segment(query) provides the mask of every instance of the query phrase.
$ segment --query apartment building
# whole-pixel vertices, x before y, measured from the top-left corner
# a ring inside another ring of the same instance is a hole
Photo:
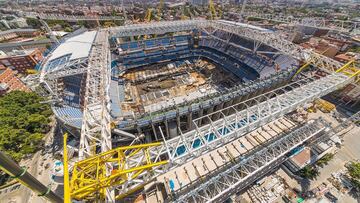
[[[16,76],[14,71],[9,68],[4,67],[6,66],[0,65],[0,96],[7,93],[11,91],[17,90],[24,91],[30,91],[30,89]]]
[[[23,50],[19,51],[17,50],[10,52],[9,52],[4,55],[0,56],[0,64],[15,71],[15,69],[18,73],[22,74],[26,74],[28,69],[34,69],[34,68],[38,63],[38,62],[42,60],[43,56],[40,50],[38,49],[32,49],[30,50]]]

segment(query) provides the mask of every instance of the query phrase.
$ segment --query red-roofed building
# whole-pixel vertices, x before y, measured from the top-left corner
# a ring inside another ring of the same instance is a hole
[[[15,74],[11,69],[5,67],[0,64],[0,95],[2,95],[8,92],[16,90],[25,91],[29,92],[30,90]]]
[[[34,49],[30,50],[25,50],[9,52],[4,55],[0,56],[0,64],[1,64],[10,69],[18,71],[18,73],[22,74],[26,74],[28,69],[34,69],[34,68],[43,57],[41,52],[37,49]]]

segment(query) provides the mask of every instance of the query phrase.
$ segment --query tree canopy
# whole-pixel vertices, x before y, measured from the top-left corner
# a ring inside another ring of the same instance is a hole
[[[25,156],[36,152],[43,145],[42,139],[44,135],[49,129],[49,125],[50,120],[49,117],[52,113],[48,104],[42,104],[43,98],[34,93],[30,93],[18,91],[13,91],[0,98],[0,150],[11,156],[14,160],[18,161]]]
[[[298,175],[299,175],[304,178],[313,180],[314,179],[319,175],[319,171],[315,168],[311,166],[307,165],[309,166],[306,166],[299,171],[298,170]]]
[[[356,188],[357,189],[359,190],[360,188],[360,162],[351,162],[351,163],[347,165],[347,168],[353,184]]]

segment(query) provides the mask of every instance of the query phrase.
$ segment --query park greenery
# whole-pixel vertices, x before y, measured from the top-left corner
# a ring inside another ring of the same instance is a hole
[[[38,150],[43,146],[43,140],[44,134],[48,132],[50,128],[49,124],[52,113],[48,104],[41,103],[44,99],[34,93],[32,93],[17,91],[13,91],[0,98],[0,150],[11,156],[15,161],[19,161],[24,158],[32,154]]]
[[[350,178],[351,178],[351,181],[354,187],[359,191],[360,189],[360,162],[352,162],[350,163],[346,166],[348,170]]]
[[[355,46],[351,48],[350,49],[349,51],[351,52],[360,53],[360,46]]]

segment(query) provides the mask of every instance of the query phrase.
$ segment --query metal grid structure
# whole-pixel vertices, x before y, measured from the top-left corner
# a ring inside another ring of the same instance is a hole
[[[229,32],[255,41],[256,42],[269,46],[285,54],[292,56],[301,61],[311,62],[312,65],[327,71],[332,72],[343,66],[341,63],[322,55],[306,49],[302,47],[284,39],[275,33],[258,30],[245,26],[241,26],[234,22],[219,20],[210,21],[208,20],[186,20],[182,21],[172,21],[170,22],[166,21],[149,24],[136,24],[111,28],[111,35],[115,37],[121,37],[154,34],[165,34],[163,33],[182,31],[202,28],[209,28],[209,27]]]
[[[81,74],[87,71],[88,63],[88,58],[81,58],[79,59],[70,61],[64,64],[62,64],[56,67],[56,68],[49,71],[43,72],[41,74],[41,81],[39,82],[43,82],[44,80],[45,79],[49,81],[59,78],[60,78],[73,75]]]
[[[108,92],[110,77],[110,65],[109,60],[110,58],[108,36],[108,30],[103,29],[97,32],[94,42],[89,55],[89,59],[86,75],[86,84],[83,115],[83,120],[81,132],[79,155],[80,159],[83,159],[96,154],[97,148],[100,147],[102,152],[108,151],[112,148],[111,141],[110,116],[109,101],[110,101]]]
[[[242,188],[254,181],[254,177],[263,175],[262,171],[271,169],[273,164],[277,165],[286,159],[280,159],[289,152],[302,144],[306,142],[326,129],[329,124],[320,118],[319,119],[310,121],[305,125],[293,131],[266,147],[248,157],[240,157],[234,165],[218,174],[212,177],[207,181],[202,183],[196,187],[192,188],[190,192],[173,200],[175,202],[220,202],[225,200],[228,196],[237,191],[240,187]]]
[[[332,30],[341,32],[354,33],[359,33],[360,31],[360,24],[357,22],[350,21],[334,20],[329,20],[322,18],[299,18],[291,16],[278,15],[261,13],[250,12],[243,13],[243,15],[247,17],[260,19],[277,22],[286,23],[292,25],[298,25],[317,28],[320,29]]]
[[[310,83],[306,84],[299,82],[259,96],[249,100],[212,113],[208,115],[193,120],[193,126],[195,126],[195,130],[182,134],[181,131],[179,136],[163,142],[168,151],[170,164],[174,166],[180,165],[203,154],[235,139],[261,126],[274,120],[280,116],[289,113],[299,107],[318,98],[336,90],[350,83],[353,80],[341,74],[335,73],[319,79],[315,80]],[[216,120],[212,120],[212,115],[220,114],[222,119]],[[200,121],[210,123],[199,127],[198,122]],[[224,114],[229,111],[236,112],[227,116]],[[292,91],[288,91],[289,87]]]
[[[307,62],[311,62],[312,65],[316,67],[324,70],[328,72],[333,72],[342,67],[341,63],[322,55],[306,49],[289,41],[288,41],[275,33],[269,32],[265,32],[257,30],[247,27],[239,26],[235,23],[232,23],[228,21],[223,21],[211,21],[210,26],[216,29],[222,30],[256,41],[260,42],[277,50],[283,53],[291,56],[301,61]]]
[[[151,163],[155,163],[161,157],[168,161],[166,165],[162,164],[151,166],[152,171],[143,170],[135,176],[131,173],[136,173],[136,170],[129,171],[128,178],[124,178],[122,184],[116,185],[116,190],[119,194],[118,199],[132,191],[142,186],[146,183],[164,173],[187,162],[236,139],[278,118],[315,99],[344,86],[353,80],[340,73],[334,73],[320,79],[308,79],[304,81],[299,81],[273,91],[248,100],[194,120],[193,123],[195,130],[182,134],[180,130],[180,136],[174,138],[169,140],[164,140],[161,145],[155,145],[148,149],[149,152],[147,160],[152,160]],[[127,160],[129,167],[147,167],[147,163],[142,160],[139,155],[139,159],[132,159],[133,163],[129,160]],[[211,115],[222,114],[221,119],[215,121],[211,119]],[[197,124],[201,119],[204,122],[210,122],[198,128]],[[234,111],[231,115],[225,116],[225,111]],[[91,158],[84,160],[84,163],[91,164]],[[124,173],[120,170],[112,174]],[[115,185],[109,183],[109,187]]]
[[[106,189],[117,185],[121,185],[118,198],[120,198],[148,182],[154,175],[158,175],[162,173],[158,166],[162,166],[167,164],[168,160],[161,160],[161,153],[154,150],[156,146],[161,146],[161,143],[149,143],[151,144],[146,144],[120,147],[97,155],[87,159],[75,163],[73,170],[70,187],[71,197],[80,200],[88,199],[86,200],[102,199],[106,199]],[[112,172],[108,175],[105,163],[112,165],[114,167]],[[157,171],[152,169],[157,166]]]
[[[184,20],[180,21],[169,21],[153,22],[150,24],[133,24],[125,26],[116,27],[110,28],[111,35],[114,37],[120,37],[135,36],[153,34],[161,34],[174,32],[190,30],[198,28],[198,26],[204,23],[207,24],[208,21],[204,20]]]
[[[103,21],[122,20],[126,20],[122,17],[118,16],[100,16],[94,15],[94,16],[74,15],[67,15],[53,14],[41,13],[27,12],[23,14],[23,15],[29,18],[39,18],[45,20],[63,20],[72,22],[83,21]]]

